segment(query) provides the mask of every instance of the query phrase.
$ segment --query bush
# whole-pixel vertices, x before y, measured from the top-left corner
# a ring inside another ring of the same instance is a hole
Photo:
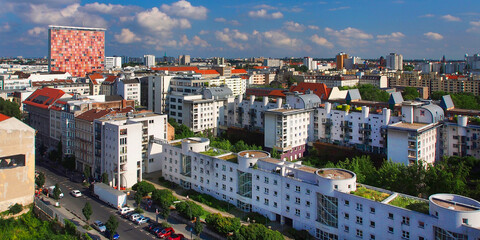
[[[303,230],[299,231],[293,228],[291,228],[286,232],[290,235],[296,240],[314,240],[315,238],[311,235],[310,234],[307,230]]]
[[[167,222],[163,222],[160,224],[162,226],[160,227],[167,228],[172,226]]]
[[[181,202],[176,205],[176,208],[179,213],[184,217],[188,219],[192,220],[196,217],[199,217],[203,215],[204,211],[204,209],[199,205],[198,205],[191,201],[184,201],[186,202]]]
[[[251,212],[242,218],[243,221],[247,221],[249,218],[249,220],[252,224],[254,219],[255,221],[255,223],[263,224],[267,224],[271,221],[268,218],[263,215],[256,212]]]
[[[155,190],[155,189],[154,185],[145,181],[142,181],[137,183],[132,186],[132,190],[136,191],[138,195],[139,193],[143,198],[143,196],[147,196],[147,195]]]
[[[160,208],[165,209],[169,209],[169,208],[173,203],[176,199],[173,195],[172,191],[167,189],[161,189],[163,190],[157,189],[155,189],[152,193],[152,199],[156,205],[157,204]]]
[[[211,214],[207,216],[205,220],[208,226],[224,236],[227,236],[230,232],[234,232],[239,229],[241,225],[240,220],[239,218],[224,217],[221,215],[217,213],[218,214]]]
[[[136,207],[134,211],[136,211],[134,212],[141,214],[145,212],[140,208],[138,207],[137,208]]]
[[[193,190],[188,190],[187,195],[192,199],[213,208],[226,212],[231,208],[235,208],[235,206],[230,204],[227,202],[219,200],[209,195],[201,193],[199,193]]]
[[[164,177],[159,177],[159,179],[158,180],[160,185],[164,187],[174,189],[178,187],[179,186],[175,183],[165,179]]]
[[[70,235],[76,235],[76,229],[77,231],[76,225],[69,220],[67,219],[65,219],[64,222],[65,228],[65,232]]]
[[[239,231],[235,233],[232,239],[241,240],[267,240],[265,239],[272,240],[284,240],[283,236],[280,232],[269,229],[263,225],[254,223],[256,224],[242,225],[239,230]]]
[[[22,205],[19,204],[17,203],[15,204],[9,208],[8,212],[14,215],[20,213],[23,209]]]

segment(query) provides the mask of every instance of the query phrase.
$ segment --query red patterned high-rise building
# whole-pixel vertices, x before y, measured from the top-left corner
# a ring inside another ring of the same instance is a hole
[[[49,37],[49,71],[54,71],[67,72],[76,77],[83,77],[88,73],[96,71],[101,71],[104,69],[105,51],[105,33],[106,29],[102,28],[90,28],[63,26],[49,26],[48,39]]]

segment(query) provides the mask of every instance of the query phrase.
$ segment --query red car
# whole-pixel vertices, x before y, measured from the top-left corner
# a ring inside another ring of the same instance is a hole
[[[171,234],[167,239],[168,240],[181,240],[185,239],[185,238],[183,234],[179,234],[173,233],[175,234]]]
[[[162,238],[166,238],[172,234],[176,233],[175,232],[173,228],[171,227],[167,228],[166,228],[160,231],[157,235],[157,237]]]

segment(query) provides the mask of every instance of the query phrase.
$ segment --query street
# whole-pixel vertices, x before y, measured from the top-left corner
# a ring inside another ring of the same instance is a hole
[[[91,225],[95,220],[99,220],[105,223],[111,214],[117,217],[119,223],[117,231],[121,239],[156,239],[156,237],[143,229],[147,224],[138,225],[128,220],[123,218],[117,213],[115,209],[108,206],[101,201],[95,198],[92,198],[87,189],[80,183],[76,183],[72,182],[67,178],[49,170],[48,168],[36,165],[37,170],[45,173],[46,179],[45,186],[51,186],[58,183],[61,189],[64,194],[63,198],[59,200],[60,206],[66,209],[79,218],[83,220],[85,219],[83,215],[82,210],[86,202],[89,201],[92,207],[92,215],[89,222]],[[175,230],[175,232],[183,234],[185,237],[190,238],[191,234],[187,229],[186,224],[180,223],[169,219],[169,223]],[[77,198],[73,197],[70,193],[71,190],[79,190],[82,192],[82,196]],[[145,216],[149,217],[155,222],[155,213],[149,213],[145,212]],[[133,205],[133,201],[129,200],[128,203],[131,207]],[[201,235],[202,239],[208,239]],[[83,226],[83,222],[79,224]]]

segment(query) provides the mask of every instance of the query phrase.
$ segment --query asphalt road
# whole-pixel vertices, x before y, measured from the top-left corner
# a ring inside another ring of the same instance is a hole
[[[120,217],[120,215],[116,213],[116,209],[110,207],[99,200],[90,196],[87,189],[80,184],[72,182],[67,178],[49,170],[48,168],[36,165],[37,170],[45,173],[46,179],[45,186],[51,186],[58,183],[64,194],[63,198],[59,200],[60,205],[78,217],[84,220],[82,210],[86,202],[89,201],[92,207],[93,213],[89,222],[91,225],[95,220],[99,220],[105,223],[111,215],[116,216],[119,221],[119,225],[117,231],[121,239],[156,239],[154,236],[143,229],[147,224],[137,225],[130,221]],[[169,222],[174,228],[176,232],[184,234],[186,238],[191,236],[185,224],[173,222]],[[78,198],[73,197],[70,193],[73,189],[82,191],[82,196]]]

